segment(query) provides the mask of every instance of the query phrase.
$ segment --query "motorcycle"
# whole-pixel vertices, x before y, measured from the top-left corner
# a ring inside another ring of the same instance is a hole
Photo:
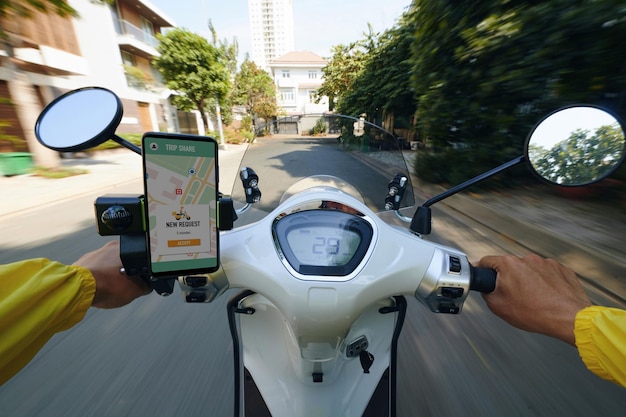
[[[406,296],[415,297],[436,314],[459,314],[470,291],[492,292],[496,285],[495,271],[473,267],[463,252],[424,239],[431,231],[432,205],[512,167],[528,161],[529,168],[544,180],[567,187],[587,185],[609,176],[624,161],[625,143],[622,126],[615,116],[595,106],[575,106],[557,110],[540,121],[528,136],[525,154],[425,201],[417,210],[406,157],[414,152],[400,148],[393,134],[363,118],[322,114],[310,120],[302,117],[301,125],[324,117],[328,136],[261,137],[247,147],[239,172],[241,186],[235,184],[230,195],[220,195],[220,267],[215,273],[172,277],[154,277],[149,273],[145,225],[134,229],[120,221],[119,211],[109,209],[127,204],[128,211],[144,217],[143,195],[108,197],[96,202],[100,234],[120,234],[122,263],[127,272],[141,274],[159,294],[170,295],[177,281],[186,303],[210,303],[234,287],[242,290],[227,303],[229,325],[234,349],[235,387],[234,416],[395,416],[397,343],[406,313]],[[71,91],[49,104],[39,117],[35,131],[41,144],[61,152],[83,151],[111,139],[141,155],[142,150],[114,133],[122,118],[121,100],[110,90],[94,87]],[[113,232],[102,225],[105,214],[118,222]]]

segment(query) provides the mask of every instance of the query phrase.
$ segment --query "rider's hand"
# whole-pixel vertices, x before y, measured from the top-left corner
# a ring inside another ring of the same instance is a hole
[[[522,258],[511,256],[486,256],[480,260],[479,266],[496,270],[498,274],[495,290],[490,294],[482,294],[489,308],[497,315],[512,325],[521,329],[558,338],[573,345],[575,344],[574,325],[576,314],[591,303],[574,271],[551,259],[545,259],[535,255],[529,255]]]
[[[96,290],[94,298],[92,302],[92,307],[105,308],[114,308],[124,306],[140,296],[145,295],[151,292],[151,288],[141,279],[137,277],[130,277],[119,271],[122,266],[119,254],[119,242],[115,241],[111,241],[99,249],[84,255],[73,264],[84,267],[90,270],[96,281]]]

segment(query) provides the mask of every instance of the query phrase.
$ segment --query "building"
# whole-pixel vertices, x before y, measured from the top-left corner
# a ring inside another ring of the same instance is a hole
[[[109,88],[121,97],[124,108],[124,116],[118,130],[122,133],[141,133],[147,131],[173,131],[178,130],[176,111],[169,106],[168,99],[171,93],[162,85],[160,74],[151,64],[152,59],[158,55],[156,34],[161,33],[164,29],[175,26],[175,22],[147,0],[116,0],[110,5],[95,4],[89,0],[69,0],[70,4],[79,12],[80,18],[74,20],[74,25],[83,57],[87,62],[89,67],[87,72],[80,81],[85,85],[97,85]]]
[[[317,89],[322,86],[323,80],[322,70],[327,64],[327,60],[311,52],[305,51],[292,51],[275,59],[269,64],[272,76],[275,81],[278,98],[278,104],[288,116],[311,114],[319,114],[329,111],[328,97],[322,97],[319,103],[315,103]]]
[[[0,97],[9,99],[0,102],[0,120],[10,120],[10,125],[0,132],[22,140],[12,144],[12,150],[26,150],[26,139],[32,132],[34,121],[44,106],[58,96],[72,89],[94,85],[112,89],[121,99],[124,106],[124,116],[118,129],[118,133],[140,133],[146,131],[179,131],[177,113],[169,104],[170,92],[160,83],[160,75],[151,64],[151,59],[158,55],[156,35],[166,28],[175,26],[175,22],[146,0],[117,0],[112,4],[100,4],[87,0],[69,0],[68,2],[79,14],[78,18],[60,17],[52,12],[47,14],[35,11],[31,19],[9,14],[0,23],[9,40],[0,49]]]
[[[281,56],[294,49],[293,9],[292,0],[248,0],[249,15],[252,41],[252,60],[262,69],[269,71],[269,65],[272,61]]]

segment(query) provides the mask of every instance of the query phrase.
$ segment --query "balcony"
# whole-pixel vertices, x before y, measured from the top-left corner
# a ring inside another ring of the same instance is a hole
[[[31,70],[37,69],[45,74],[54,75],[84,75],[89,73],[87,62],[82,56],[75,55],[68,52],[44,45],[40,45],[37,47],[29,46],[14,48],[14,56],[18,61],[25,65],[30,65]]]
[[[117,40],[120,48],[128,50],[132,53],[148,58],[154,57],[159,55],[156,49],[158,42],[154,34],[142,29],[123,19],[116,19],[114,23],[118,36]]]
[[[128,86],[141,91],[147,91],[155,93],[160,93],[166,88],[162,81],[160,74],[149,74],[137,67],[126,64],[123,66]]]

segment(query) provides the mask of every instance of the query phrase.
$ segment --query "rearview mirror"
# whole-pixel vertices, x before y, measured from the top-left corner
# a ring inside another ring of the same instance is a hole
[[[533,171],[546,181],[563,186],[583,186],[602,180],[615,171],[624,159],[626,142],[622,125],[616,117],[602,109],[590,106],[575,106],[557,110],[546,117],[537,124],[529,136],[526,149],[527,158]]]
[[[121,120],[123,113],[123,108],[120,100],[112,91],[98,87],[88,87],[71,91],[59,97],[50,103],[43,111],[38,118],[35,127],[35,135],[41,144],[51,149],[62,152],[70,152],[79,151],[94,147],[114,137],[115,131]]]

